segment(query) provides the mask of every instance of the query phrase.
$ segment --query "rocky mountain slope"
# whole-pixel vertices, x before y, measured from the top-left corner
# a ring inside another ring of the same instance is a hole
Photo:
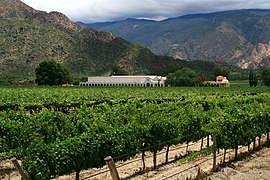
[[[158,56],[154,55],[151,51],[139,45],[133,44],[115,36],[111,33],[107,32],[98,31],[94,29],[82,27],[71,21],[63,14],[58,12],[51,12],[49,13],[33,9],[19,0],[0,0],[0,82],[11,82],[31,80],[35,78],[34,70],[41,61],[48,60],[54,60],[67,66],[75,77],[94,75],[102,75],[111,73],[112,67],[116,65],[126,70],[131,74],[143,74],[151,73],[152,67],[158,67],[160,68],[179,64],[179,60],[175,60],[171,58]]]
[[[270,66],[270,10],[252,10],[241,10],[221,12],[205,14],[197,14],[168,19],[160,22],[154,21],[129,19],[117,22],[89,24],[87,26],[93,27],[98,29],[112,32],[116,35],[132,42],[139,43],[149,48],[155,53],[161,55],[168,55],[176,58],[188,60],[198,60],[219,61],[236,65],[242,68],[251,68],[265,66]]]

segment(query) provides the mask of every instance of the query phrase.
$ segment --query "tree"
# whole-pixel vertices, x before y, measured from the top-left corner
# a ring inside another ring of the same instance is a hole
[[[128,75],[129,73],[123,68],[118,65],[114,65],[112,68],[112,72],[113,70],[112,75]]]
[[[252,69],[249,71],[249,83],[250,87],[254,87],[252,86],[256,87],[258,84],[258,78],[256,74],[254,73]]]
[[[159,67],[157,66],[152,68],[151,73],[152,74],[163,76],[167,76],[169,73],[173,73],[182,68],[180,67],[182,66],[176,65],[170,65],[167,67]]]
[[[183,68],[173,73],[168,74],[167,79],[166,81],[168,85],[175,86],[198,86],[201,82],[200,73],[197,72],[191,69],[187,68]]]
[[[228,76],[230,72],[227,68],[217,67],[214,69],[214,75],[215,77],[220,76],[228,77]]]
[[[269,87],[270,85],[270,68],[267,68],[263,69],[261,76],[262,82],[262,84]]]
[[[70,82],[71,81],[71,77],[70,73],[66,67],[54,61],[44,61],[39,64],[35,71],[36,75],[36,82],[40,85],[62,85]]]

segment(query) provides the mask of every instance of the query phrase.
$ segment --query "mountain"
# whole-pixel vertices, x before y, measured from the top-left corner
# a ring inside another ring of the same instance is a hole
[[[255,68],[263,66],[270,66],[270,10],[252,9],[246,10],[239,10],[199,14],[194,14],[168,19],[161,21],[152,21],[133,19],[129,19],[117,22],[103,23],[87,24],[79,23],[82,25],[91,27],[110,32],[131,42],[138,43],[151,49],[155,54],[173,56],[171,57],[187,60],[205,60],[215,62],[221,62],[235,65],[244,69],[249,68]]]
[[[19,0],[0,0],[0,83],[12,83],[20,81],[29,81],[35,79],[35,69],[39,63],[45,60],[54,60],[67,66],[71,71],[74,77],[83,77],[91,75],[108,75],[112,72],[112,67],[117,65],[118,67],[122,68],[131,74],[150,74],[154,68],[165,68],[169,66],[179,65],[183,62],[168,57],[156,56],[149,50],[139,45],[130,43],[108,32],[98,31],[92,28],[82,27],[68,19],[64,14],[57,12],[51,12],[49,13],[33,9]]]

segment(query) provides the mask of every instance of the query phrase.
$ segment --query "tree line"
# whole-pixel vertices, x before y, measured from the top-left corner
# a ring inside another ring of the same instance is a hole
[[[249,71],[249,83],[250,87],[255,87],[259,84],[259,80],[261,80],[261,84],[265,86],[270,86],[270,68],[264,68],[261,70],[257,70],[257,71],[252,69],[250,70]]]
[[[72,82],[71,74],[67,67],[61,64],[54,61],[42,61],[38,66],[35,71],[36,75],[36,80],[35,80],[38,85],[60,85],[67,84]],[[204,73],[185,67],[182,68],[178,66],[176,67],[170,67],[166,68],[162,71],[167,77],[167,82],[166,80],[167,85],[172,86],[197,86],[201,85],[203,81],[208,80]],[[270,68],[263,68],[265,69],[255,71],[251,69],[249,72],[249,85],[252,87],[256,87],[261,80],[261,84],[266,86],[270,86]],[[216,67],[213,71],[213,80],[217,76],[223,76],[227,77],[230,75],[230,71],[228,68]],[[128,75],[128,72],[124,69],[117,65],[112,66],[112,71],[111,75]],[[159,75],[161,74],[156,74]]]

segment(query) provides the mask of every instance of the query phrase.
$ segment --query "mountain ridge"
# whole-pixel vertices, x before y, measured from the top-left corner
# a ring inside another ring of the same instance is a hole
[[[270,34],[270,10],[266,9],[246,9],[242,10],[235,10],[219,12],[195,14],[166,19],[161,21],[148,22],[141,20],[133,21],[127,20],[116,22],[109,24],[103,23],[102,27],[96,27],[94,23],[87,25],[104,31],[108,31],[131,42],[138,43],[151,49],[155,54],[162,55],[168,55],[178,59],[189,60],[204,60],[216,62],[220,61],[235,65],[245,69],[248,68],[257,68],[265,66],[270,66],[269,50]],[[265,49],[262,51],[259,49]]]

